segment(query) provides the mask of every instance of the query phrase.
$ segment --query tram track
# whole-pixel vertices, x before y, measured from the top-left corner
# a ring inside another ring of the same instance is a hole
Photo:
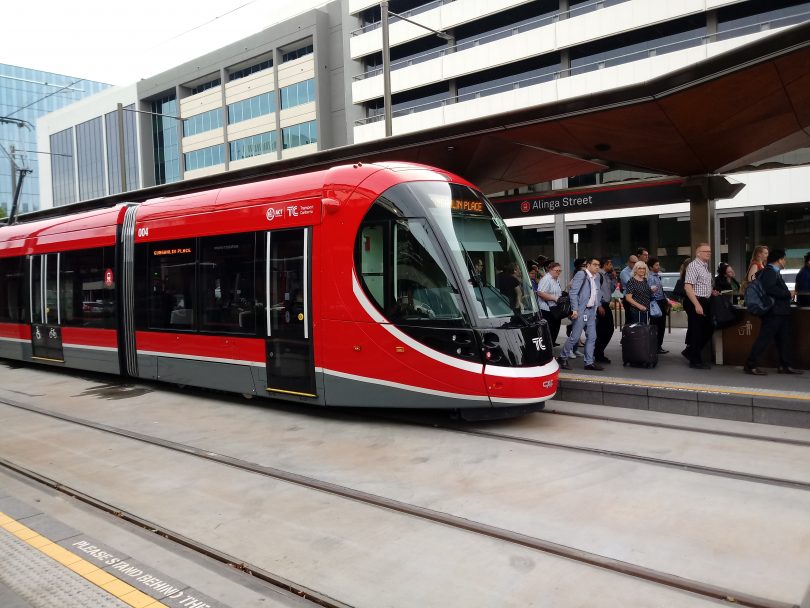
[[[567,412],[551,409],[545,409],[538,413],[545,415],[561,416],[609,422],[613,422],[655,428],[684,431],[738,439],[746,439],[788,445],[810,447],[810,440],[793,439],[784,437],[772,437],[750,433],[746,433],[713,429],[706,429],[693,426],[630,419],[621,417],[600,415],[577,412]]]
[[[738,605],[759,608],[786,608],[789,604],[678,576],[487,524],[292,472],[254,463],[208,450],[52,411],[7,399],[0,399],[0,404],[170,450],[288,483],[465,531],[521,546],[650,582]],[[245,562],[125,511],[117,506],[100,501],[77,490],[1,458],[0,465],[152,532],[244,572],[263,581],[292,592],[320,606],[342,608],[344,604]],[[605,450],[580,448],[528,439],[445,426],[440,429],[493,439],[512,441],[543,447],[566,449],[660,465],[655,459],[639,458],[629,454],[618,454]],[[810,489],[810,485],[752,475],[726,475],[739,479],[768,483]],[[710,469],[697,467],[696,472],[706,473]],[[675,468],[676,463],[667,463]]]

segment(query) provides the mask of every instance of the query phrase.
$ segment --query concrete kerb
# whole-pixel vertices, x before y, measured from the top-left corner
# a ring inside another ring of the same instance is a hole
[[[562,374],[556,399],[616,407],[622,407],[696,416],[806,428],[810,428],[810,400],[807,396],[778,394],[741,389],[732,391],[719,387],[696,387],[638,382],[627,382],[622,379],[605,377],[597,379],[585,378]]]

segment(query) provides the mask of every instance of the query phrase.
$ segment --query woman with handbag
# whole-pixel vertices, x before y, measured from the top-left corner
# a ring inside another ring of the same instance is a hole
[[[556,306],[557,301],[562,294],[562,289],[559,283],[559,279],[561,272],[561,265],[557,262],[551,262],[545,275],[540,279],[537,290],[537,294],[539,299],[539,304],[543,318],[548,322],[551,335],[554,346],[558,346],[557,339],[559,332],[562,318],[557,315]]]
[[[660,276],[661,269],[660,260],[652,257],[649,261],[649,268],[648,281],[653,296],[653,300],[660,309],[661,313],[656,316],[651,312],[650,322],[657,327],[658,337],[657,335],[658,354],[665,354],[670,352],[662,347],[666,325],[666,316],[669,309],[669,303],[664,291]]]
[[[646,263],[639,261],[634,265],[632,276],[627,282],[625,288],[625,298],[627,305],[627,324],[629,325],[642,323],[647,324],[654,311],[650,311],[652,296],[652,292],[649,284],[647,281],[647,274],[648,268]],[[648,312],[649,315],[640,315],[644,312]]]

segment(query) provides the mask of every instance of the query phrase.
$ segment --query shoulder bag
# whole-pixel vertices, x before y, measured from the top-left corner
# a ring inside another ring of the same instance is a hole
[[[569,294],[564,291],[558,298],[555,306],[550,306],[550,312],[556,319],[561,320],[567,317],[571,314],[571,302]]]

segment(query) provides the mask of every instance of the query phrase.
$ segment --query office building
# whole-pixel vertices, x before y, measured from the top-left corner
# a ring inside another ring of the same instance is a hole
[[[55,205],[122,191],[111,142],[118,142],[117,126],[110,118],[117,102],[126,105],[133,128],[131,159],[125,189],[168,183],[385,138],[382,14],[377,0],[336,0],[129,87],[125,98],[101,95],[42,120],[41,147],[51,148],[95,132],[96,150],[42,180]],[[793,0],[500,0],[484,3],[473,0],[391,0],[389,36],[393,135],[412,134],[485,116],[547,104],[640,83],[688,66],[810,20],[810,2]],[[671,268],[689,251],[689,204],[678,199],[666,199],[656,206],[624,205],[620,196],[611,208],[595,211],[563,209],[508,220],[528,257],[541,254],[565,261],[585,252],[624,258],[635,247],[645,245]],[[738,268],[759,241],[785,242],[792,260],[810,247],[810,150],[802,149],[749,166],[750,170],[730,177],[747,185],[735,199],[717,201],[715,234],[721,254]],[[604,172],[489,194],[497,201],[532,201],[543,195],[564,197],[567,191],[588,197],[611,184],[662,177],[610,166]],[[79,164],[82,160],[107,164],[93,171]],[[95,131],[85,124],[95,120]]]
[[[32,171],[23,179],[19,202],[20,212],[33,211],[39,208],[40,168],[50,164],[49,157],[39,154],[37,150],[36,125],[38,119],[51,112],[103,90],[110,85],[84,79],[5,64],[0,64],[0,145],[3,149],[0,153],[0,207],[7,213],[10,209],[19,173],[13,167]]]

